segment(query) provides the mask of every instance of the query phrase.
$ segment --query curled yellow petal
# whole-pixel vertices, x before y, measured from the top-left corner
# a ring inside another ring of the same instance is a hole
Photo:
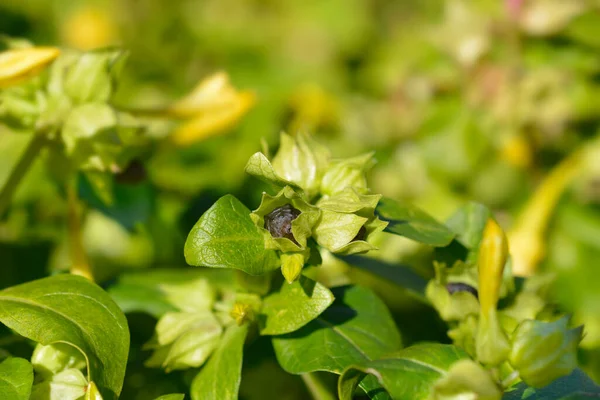
[[[201,81],[190,93],[167,108],[167,114],[173,117],[182,118],[188,118],[204,111],[223,108],[227,108],[239,102],[240,93],[232,86],[226,73],[221,71],[216,73]]]
[[[0,53],[0,89],[18,84],[24,80],[39,73],[50,63],[59,56],[60,52],[59,48],[49,47],[30,47],[32,48],[13,49]]]
[[[546,252],[545,239],[545,232],[552,214],[563,192],[580,170],[582,165],[582,152],[578,150],[555,167],[547,176],[525,206],[509,234],[511,250],[513,273],[517,276],[529,276],[533,274],[538,264],[543,258]]]
[[[182,124],[170,137],[172,142],[179,146],[185,146],[208,138],[216,135],[234,126],[243,115],[251,108],[255,101],[255,95],[251,92],[243,92],[236,95],[234,100],[227,104],[224,104],[203,110],[190,120]]]
[[[487,222],[484,230],[479,251],[478,261],[479,281],[479,298],[482,314],[487,314],[490,310],[495,309],[498,301],[504,268],[508,255],[508,241],[504,232],[497,222],[490,218]]]

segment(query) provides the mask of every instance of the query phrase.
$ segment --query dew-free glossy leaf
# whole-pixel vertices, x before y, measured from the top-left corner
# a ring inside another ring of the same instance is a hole
[[[453,240],[454,234],[444,225],[423,211],[413,206],[402,204],[389,198],[384,197],[380,200],[375,212],[381,220],[390,222],[384,231],[405,237],[419,242],[434,246],[446,246]]]
[[[265,249],[263,235],[250,219],[250,210],[232,195],[226,195],[219,199],[210,209],[206,211],[194,226],[189,234],[185,244],[184,253],[187,263],[196,266],[203,266],[219,268],[232,268],[239,269],[251,275],[259,275],[279,267],[279,261],[274,251]]]
[[[0,321],[21,335],[45,345],[60,342],[68,343],[80,349],[87,359],[89,378],[97,383],[100,390],[106,400],[117,398],[122,388],[129,347],[129,332],[127,322],[122,312],[106,292],[83,277],[71,275],[57,275],[8,288],[0,291]]]
[[[248,324],[240,326],[233,325],[228,328],[225,333],[218,348],[211,357],[206,365],[193,380],[191,388],[191,394],[192,400],[237,400],[239,387],[241,380],[241,375],[243,356],[243,347],[248,330]]]
[[[326,371],[339,374],[350,365],[372,360],[399,349],[401,345],[400,335],[385,304],[371,291],[359,286],[345,286],[332,289],[336,301],[318,317],[297,331],[273,338],[273,344],[279,364],[289,373],[298,374],[317,371]],[[361,387],[367,391],[376,391],[378,386],[375,380],[367,378],[361,383]]]
[[[338,256],[338,258],[351,265],[380,276],[400,286],[408,291],[420,300],[427,303],[428,301],[425,295],[425,291],[427,284],[427,280],[418,274],[408,266],[404,265],[397,265],[365,256],[357,255],[349,255],[345,256]]]
[[[306,277],[302,276],[292,284],[284,283],[280,291],[267,296],[263,301],[262,314],[264,318],[264,324],[259,332],[263,335],[278,335],[292,332],[300,328],[308,323],[322,313],[334,301],[334,297],[330,290],[321,284],[314,281]]]
[[[154,400],[184,400],[185,396],[184,394],[176,393],[174,394],[166,394],[158,397]]]
[[[352,394],[360,381],[368,374],[373,374],[395,400],[427,400],[433,391],[434,385],[438,380],[446,375],[453,363],[468,356],[465,352],[456,346],[433,343],[424,343],[407,348],[381,359],[367,361],[351,366],[344,371],[338,383],[339,397],[343,400],[352,399]]]
[[[30,395],[33,382],[33,367],[28,361],[22,358],[11,357],[4,360],[0,365],[0,393],[2,399],[11,400],[28,400]]]

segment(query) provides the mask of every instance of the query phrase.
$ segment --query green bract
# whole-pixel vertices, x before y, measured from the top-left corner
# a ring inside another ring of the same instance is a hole
[[[325,195],[334,195],[350,187],[355,189],[362,193],[366,193],[368,189],[366,178],[366,172],[375,164],[373,159],[374,153],[368,153],[363,155],[351,158],[338,160],[333,160],[324,174],[321,183],[320,192]]]
[[[313,140],[308,134],[302,133],[298,133],[293,137],[283,133],[280,136],[280,147],[272,162],[273,169],[277,175],[288,181],[293,182],[304,190],[309,200],[319,193],[322,178],[328,166],[330,155],[328,149]]]
[[[559,377],[570,374],[577,366],[577,347],[582,337],[583,327],[568,329],[569,317],[565,316],[553,322],[544,322],[532,320],[526,320],[519,325],[513,335],[510,356],[510,363],[518,370],[521,377],[525,383],[536,388],[543,387]]]
[[[154,338],[145,347],[154,350],[152,357],[145,362],[148,367],[163,367],[168,371],[178,369],[183,369],[200,366],[206,361],[219,342],[222,332],[221,324],[210,311],[189,313],[182,312],[178,313],[167,313],[158,321]]]

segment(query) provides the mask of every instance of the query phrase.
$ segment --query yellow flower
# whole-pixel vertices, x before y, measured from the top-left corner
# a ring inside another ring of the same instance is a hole
[[[18,84],[27,79],[41,72],[50,63],[59,56],[60,52],[59,48],[49,47],[33,47],[29,48],[13,49],[0,53],[0,89]]]
[[[576,151],[555,167],[545,178],[523,209],[509,235],[511,246],[513,273],[517,276],[529,276],[533,274],[538,264],[544,257],[546,252],[545,233],[551,217],[560,197],[567,187],[581,170],[582,162],[582,151]]]
[[[113,23],[109,14],[104,10],[90,6],[77,8],[75,11],[68,15],[61,28],[61,35],[64,41],[68,46],[82,50],[89,50],[114,44],[116,28]]]
[[[218,134],[234,126],[247,112],[255,102],[255,95],[248,91],[239,91],[230,84],[228,75],[223,72],[218,72],[201,81],[189,94],[164,110],[165,116],[187,119],[184,123],[177,128],[170,138],[173,143],[180,146],[185,146]]]

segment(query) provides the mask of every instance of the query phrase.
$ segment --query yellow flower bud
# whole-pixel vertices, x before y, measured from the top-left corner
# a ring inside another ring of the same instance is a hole
[[[60,52],[59,48],[49,47],[30,47],[32,48],[13,49],[0,53],[0,89],[18,84],[42,71],[46,66],[59,56]]]

